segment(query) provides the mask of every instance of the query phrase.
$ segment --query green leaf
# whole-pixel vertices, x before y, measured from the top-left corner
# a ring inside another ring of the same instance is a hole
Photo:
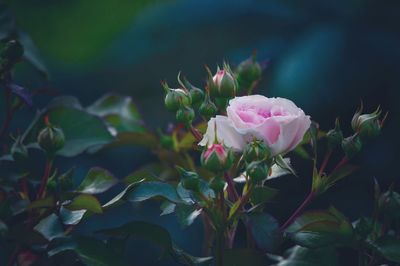
[[[336,251],[332,248],[324,248],[310,249],[299,246],[295,246],[286,252],[289,253],[286,259],[282,259],[278,264],[275,264],[275,266],[339,266]]]
[[[116,206],[123,200],[125,196],[132,188],[135,184],[136,183],[133,183],[127,186],[127,187],[114,197],[102,206],[104,208],[110,208]]]
[[[72,211],[81,210],[87,210],[94,213],[103,213],[103,211],[100,203],[97,198],[92,195],[86,194],[80,194],[72,200],[72,202],[67,205],[64,205],[64,207]]]
[[[267,214],[263,213],[252,213],[247,216],[246,226],[250,231],[258,247],[263,250],[270,251],[274,251],[278,245],[281,241],[282,237],[277,221],[271,216]]]
[[[375,241],[371,243],[370,243],[374,249],[386,259],[393,262],[400,263],[400,240],[392,236],[383,236]]]
[[[39,199],[34,201],[29,204],[28,208],[31,209],[45,208],[49,208],[54,207],[56,203],[54,197],[52,196],[50,196],[43,199]]]
[[[116,184],[118,181],[111,173],[104,169],[97,167],[93,168],[91,168],[86,176],[81,183],[77,189],[78,192],[90,194],[96,194],[101,193],[107,190]]]
[[[43,117],[44,115],[48,115],[51,123],[61,128],[65,136],[65,146],[56,154],[67,157],[73,157],[82,153],[90,148],[111,143],[114,139],[101,119],[80,109],[62,106],[56,106],[58,107],[53,107],[43,113],[25,134],[27,143],[35,143],[39,131],[44,128]],[[32,147],[37,147],[34,145],[29,145]]]
[[[80,210],[72,211],[67,209],[63,207],[61,207],[60,210],[60,217],[62,221],[65,225],[75,225],[79,223],[83,218],[87,210]]]
[[[201,209],[198,209],[193,205],[177,204],[175,210],[176,215],[180,224],[184,227],[190,226],[201,213]]]
[[[127,197],[127,200],[134,202],[139,202],[147,200],[156,197],[162,197],[172,202],[177,203],[181,203],[183,202],[178,195],[175,187],[167,183],[159,182],[146,182],[139,184],[136,188],[131,191]]]
[[[154,134],[150,132],[122,132],[117,135],[117,139],[113,142],[106,146],[107,148],[111,148],[130,145],[133,146],[139,146],[151,149],[154,149],[158,147],[160,143],[159,138]]]
[[[46,239],[51,240],[57,237],[60,237],[64,235],[64,233],[63,228],[57,215],[55,214],[51,214],[45,218],[38,223],[34,228],[37,232],[41,233]]]
[[[83,263],[88,266],[123,266],[128,265],[123,259],[123,250],[119,250],[111,248],[109,244],[97,239],[85,237],[79,237],[76,239],[77,247],[73,250],[76,252]]]
[[[271,199],[272,199],[278,194],[279,190],[265,186],[259,186],[254,188],[250,198],[251,203],[255,205],[259,205],[264,204],[271,201]]]
[[[263,266],[268,265],[268,261],[266,256],[260,252],[252,249],[228,249],[224,251],[224,265],[235,266]]]
[[[353,230],[352,226],[344,216],[344,215],[332,207],[326,211],[314,211],[306,212],[295,220],[296,221],[286,229],[289,237],[298,245],[310,248],[317,248],[330,245],[340,245],[344,246],[352,244],[353,236]]]
[[[110,237],[125,238],[130,236],[148,241],[161,247],[164,253],[168,253],[169,254],[178,261],[187,265],[203,265],[208,262],[212,258],[202,258],[194,257],[186,253],[177,247],[173,243],[170,235],[167,230],[157,225],[145,222],[139,221],[134,221],[113,229],[108,229],[97,231],[100,233]]]
[[[131,173],[126,177],[124,178],[124,182],[128,184],[136,183],[141,182],[144,180],[154,180],[159,176],[160,176],[165,167],[159,163],[151,163],[141,167],[135,171]]]
[[[99,116],[115,131],[119,133],[122,132],[138,132],[142,133],[147,131],[143,124],[143,122],[135,105],[130,97],[125,97],[115,94],[108,94],[105,95],[87,108],[87,111],[92,114]]]
[[[275,157],[275,161],[278,166],[288,171],[292,174],[296,176],[298,176],[297,175],[294,169],[292,168],[291,164],[280,155],[278,155]]]

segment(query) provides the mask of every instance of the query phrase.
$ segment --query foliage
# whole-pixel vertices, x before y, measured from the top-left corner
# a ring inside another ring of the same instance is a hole
[[[353,223],[334,207],[323,210],[305,210],[311,203],[342,179],[352,174],[358,168],[349,163],[368,142],[368,138],[376,137],[383,126],[380,109],[373,113],[361,115],[362,109],[356,112],[352,134],[344,138],[338,120],[330,131],[324,132],[313,122],[294,152],[285,151],[273,154],[268,143],[254,136],[247,140],[246,147],[239,151],[225,145],[216,134],[214,143],[205,147],[198,145],[209,128],[205,123],[216,114],[225,115],[230,100],[236,97],[253,94],[261,77],[261,66],[254,55],[232,70],[227,63],[213,76],[207,67],[208,78],[203,90],[198,88],[178,74],[179,89],[171,89],[164,81],[163,86],[166,93],[166,107],[175,113],[179,122],[169,131],[153,131],[146,126],[131,98],[109,93],[88,106],[81,105],[78,99],[71,97],[57,97],[41,110],[23,132],[8,138],[9,134],[14,133],[10,127],[14,114],[23,108],[30,107],[34,101],[32,91],[16,85],[13,79],[13,67],[22,61],[28,61],[43,74],[45,70],[28,38],[16,28],[12,19],[3,7],[4,28],[1,36],[4,44],[0,54],[0,84],[5,96],[5,117],[0,133],[1,144],[5,147],[0,162],[2,177],[0,181],[0,245],[5,247],[8,265],[57,265],[62,260],[68,265],[130,265],[123,255],[129,238],[152,243],[160,248],[160,260],[167,256],[184,265],[338,265],[339,248],[351,249],[359,253],[359,265],[377,265],[381,263],[400,263],[400,243],[398,226],[400,222],[400,195],[391,188],[382,193],[376,183],[374,210],[370,217],[362,217]],[[123,203],[136,204],[150,200],[161,201],[162,215],[174,214],[183,227],[190,226],[197,219],[203,219],[205,244],[202,257],[193,256],[177,246],[169,232],[160,225],[138,220],[99,230],[89,236],[76,230],[78,224],[93,216],[107,212]],[[134,171],[122,180],[101,167],[92,167],[77,185],[73,183],[74,169],[61,174],[57,170],[57,157],[91,156],[100,151],[105,152],[116,147],[129,145],[140,146],[150,150],[156,155],[157,160]],[[310,163],[312,182],[309,195],[283,225],[268,212],[268,205],[279,193],[279,189],[271,186],[270,180],[285,175],[298,175],[287,156],[298,155]],[[40,177],[26,162],[32,159],[33,154],[43,155],[43,172]],[[247,231],[246,247],[237,246],[237,232],[242,225]],[[328,164],[335,152],[344,158],[328,171]],[[98,196],[108,191],[118,191],[114,197],[105,202]]]

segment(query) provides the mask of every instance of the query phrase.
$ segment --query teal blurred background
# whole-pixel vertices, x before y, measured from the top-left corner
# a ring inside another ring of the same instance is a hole
[[[384,188],[394,183],[399,187],[396,165],[399,155],[400,71],[400,1],[344,0],[281,1],[233,0],[162,0],[156,1],[134,0],[14,0],[9,3],[18,25],[32,37],[50,73],[50,81],[43,81],[30,67],[21,67],[17,80],[27,88],[51,88],[61,95],[75,95],[87,106],[106,92],[113,91],[133,97],[148,124],[153,128],[165,128],[175,118],[163,108],[163,93],[159,81],[165,79],[176,86],[176,75],[180,71],[199,87],[204,83],[205,74],[204,63],[214,68],[225,60],[234,65],[246,58],[256,49],[260,61],[269,62],[259,89],[260,94],[290,98],[325,129],[333,127],[334,120],[338,115],[348,131],[351,118],[360,101],[372,112],[378,105],[390,112],[383,134],[377,141],[371,142],[357,159],[364,168],[352,177],[343,181],[321,198],[321,203],[315,207],[333,204],[352,218],[367,215],[372,203],[372,178],[376,178]],[[173,217],[159,217],[158,203],[142,206],[123,206],[109,214],[97,217],[81,225],[79,230],[86,232],[134,219],[148,219],[166,226],[173,234],[176,242],[190,252],[200,256],[201,226],[198,222],[188,229],[181,229]],[[71,160],[61,160],[62,169],[77,164],[77,178],[81,178],[90,166],[100,165],[122,177],[141,165],[153,159],[151,153],[142,149],[129,147]],[[271,211],[280,221],[284,220],[305,195],[310,180],[305,174],[302,178],[285,177],[271,184],[282,188],[282,196],[271,207]],[[138,252],[127,252],[130,258],[141,261],[147,265],[159,265],[150,248],[143,248],[142,244],[132,243],[132,248],[138,247]],[[50,98],[43,97],[36,101],[36,108],[43,106]],[[33,115],[31,109],[20,116],[20,122]],[[309,168],[299,170],[307,173]]]

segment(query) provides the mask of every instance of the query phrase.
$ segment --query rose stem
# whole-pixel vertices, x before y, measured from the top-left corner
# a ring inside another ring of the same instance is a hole
[[[37,199],[43,198],[44,197],[47,184],[49,176],[50,176],[51,168],[52,168],[53,160],[49,158],[46,161],[45,170],[44,168],[44,173],[41,180],[41,185],[37,195]]]
[[[284,231],[288,226],[294,222],[294,221],[306,208],[313,200],[316,196],[315,192],[313,191],[311,191],[303,202],[290,217],[280,228],[281,231]]]
[[[230,200],[234,202],[236,202],[236,201],[239,197],[238,193],[233,182],[232,178],[226,173],[224,173],[224,177],[226,182],[227,182],[228,194]]]
[[[196,139],[197,141],[201,141],[203,137],[201,133],[194,127],[191,125],[190,124],[190,128],[189,128],[191,132]]]
[[[336,166],[332,171],[332,173],[338,169],[340,168],[347,163],[348,163],[349,160],[347,156],[344,156],[342,159]]]
[[[325,155],[324,159],[321,165],[319,172],[319,175],[320,177],[323,173],[331,156],[332,152],[331,148]]]

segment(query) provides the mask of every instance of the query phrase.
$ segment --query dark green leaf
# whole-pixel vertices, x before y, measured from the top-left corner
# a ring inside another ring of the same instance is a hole
[[[292,174],[296,176],[297,176],[296,172],[295,171],[292,167],[291,164],[280,155],[279,155],[275,157],[275,161],[278,166],[284,169],[289,171]]]
[[[113,207],[117,205],[123,200],[125,195],[132,189],[135,184],[136,183],[133,183],[127,186],[127,187],[114,197],[102,206],[104,207],[102,208],[109,208]]]
[[[267,256],[258,251],[250,249],[229,249],[224,251],[224,265],[235,266],[263,266],[268,265],[268,263]]]
[[[103,211],[100,203],[97,198],[91,195],[87,194],[80,194],[72,200],[72,202],[67,205],[63,206],[66,208],[72,211],[81,210],[87,210],[94,213],[102,213]]]
[[[384,236],[371,243],[372,246],[386,259],[393,262],[400,263],[400,240],[395,238],[396,237],[388,236]]]
[[[175,210],[176,215],[180,224],[184,227],[190,226],[201,213],[201,209],[198,209],[193,205],[177,204]]]
[[[326,211],[314,211],[306,212],[295,220],[295,222],[286,229],[288,235],[296,244],[310,248],[317,248],[329,245],[347,245],[352,244],[353,232],[352,226],[343,215],[334,208],[331,208]]]
[[[52,107],[44,113],[39,118],[25,134],[27,138],[26,143],[35,143],[39,131],[44,127],[43,120],[43,115],[48,114],[50,122],[62,129],[65,136],[65,145],[57,154],[62,156],[71,157],[75,156],[83,152],[92,147],[108,144],[114,140],[107,128],[101,119],[80,109],[62,106]],[[30,146],[34,147],[36,146],[32,145]]]
[[[247,223],[246,224],[250,231],[258,247],[263,250],[269,251],[273,251],[277,247],[280,242],[282,238],[281,232],[280,232],[278,223],[273,217],[267,214],[263,213],[252,213],[248,215]]]
[[[159,182],[146,182],[139,184],[136,188],[131,191],[127,197],[127,200],[134,202],[139,202],[147,200],[156,197],[162,197],[172,202],[178,203],[182,202],[177,193],[176,188],[171,185],[167,183]]]
[[[51,240],[57,237],[60,237],[64,235],[64,233],[63,228],[57,215],[56,214],[52,214],[40,221],[34,228],[37,232],[41,233],[46,239]]]
[[[161,247],[165,253],[169,254],[178,261],[187,265],[203,265],[209,262],[211,258],[200,258],[194,257],[184,252],[174,245],[168,231],[158,225],[152,224],[146,222],[138,221],[134,221],[116,228],[110,229],[105,229],[98,232],[107,236],[121,238],[125,238],[130,236],[141,239],[146,240],[155,244]]]
[[[63,207],[61,207],[60,210],[60,217],[63,223],[67,225],[75,225],[79,223],[80,222],[87,211],[88,210],[80,210],[72,211],[67,209]]]
[[[274,266],[339,266],[338,261],[336,253],[333,248],[326,248],[310,249],[298,246],[295,246],[288,251],[288,257],[282,260]]]
[[[96,194],[101,193],[107,190],[116,184],[118,181],[113,175],[106,170],[101,168],[96,167],[91,169],[90,169],[88,173],[81,183],[77,189],[78,192],[90,194]]]
[[[115,94],[107,94],[98,100],[90,106],[87,109],[89,113],[102,117],[112,129],[119,133],[122,132],[140,132],[142,133],[147,131],[144,126],[138,111],[135,105],[130,97],[125,97]]]
[[[256,205],[263,204],[269,202],[278,194],[278,190],[276,189],[264,186],[260,186],[254,188],[250,198],[252,204]]]
[[[95,239],[86,237],[80,237],[76,239],[77,246],[74,250],[85,265],[90,266],[123,266],[128,265],[123,259],[123,250],[118,251],[112,248],[106,243],[100,240]]]

